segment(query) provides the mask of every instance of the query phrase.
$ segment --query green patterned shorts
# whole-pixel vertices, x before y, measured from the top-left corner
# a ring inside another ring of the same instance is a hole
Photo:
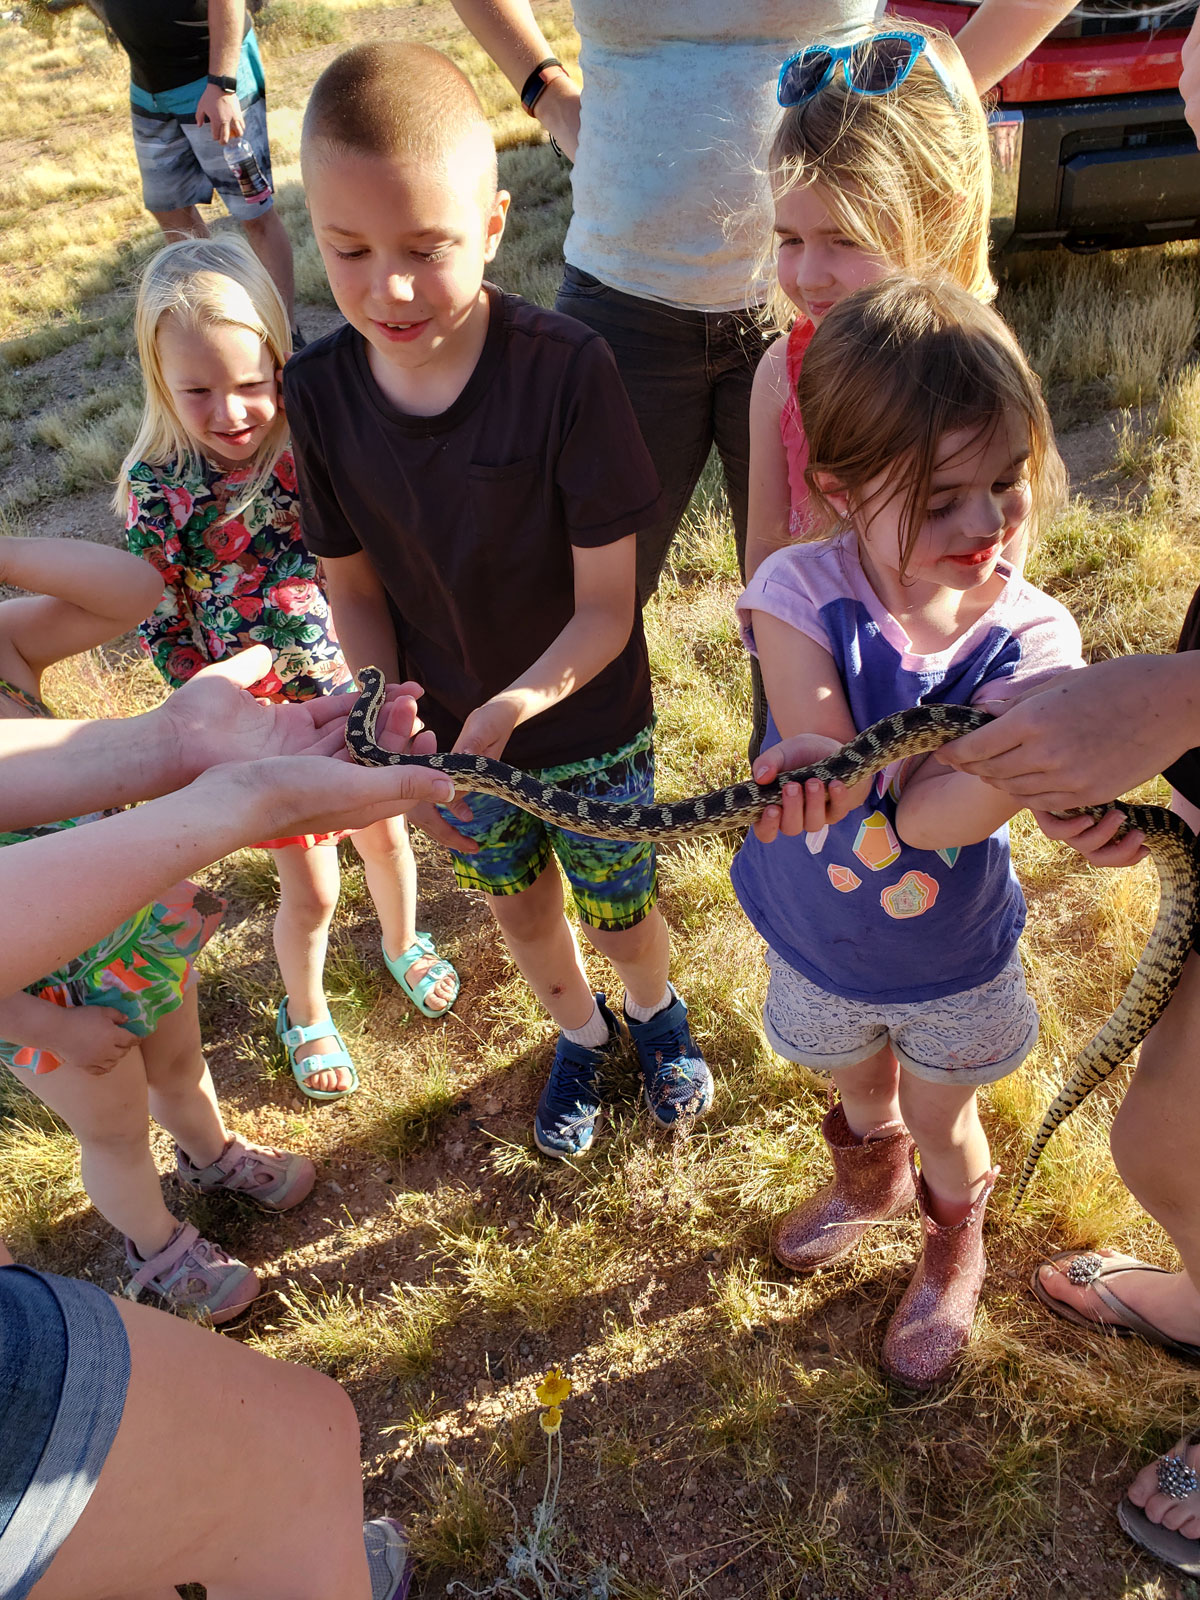
[[[653,843],[592,838],[549,825],[501,798],[473,792],[463,796],[474,820],[465,823],[442,809],[443,818],[480,844],[477,854],[450,853],[458,886],[494,895],[513,895],[533,885],[555,855],[568,879],[581,921],[596,929],[616,931],[634,927],[646,917],[657,900],[656,854]],[[654,794],[653,728],[649,726],[618,751],[579,762],[533,770],[532,776],[582,797],[609,802],[653,803]]]

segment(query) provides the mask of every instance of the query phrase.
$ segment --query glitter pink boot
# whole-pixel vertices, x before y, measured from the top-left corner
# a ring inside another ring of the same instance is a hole
[[[850,1129],[840,1102],[830,1108],[820,1127],[834,1166],[834,1178],[799,1207],[776,1221],[771,1230],[771,1250],[780,1263],[797,1272],[811,1271],[852,1251],[871,1224],[899,1215],[910,1208],[916,1195],[911,1165],[912,1140],[901,1122],[884,1123],[859,1139]]]
[[[881,1365],[886,1375],[904,1388],[924,1393],[937,1387],[948,1377],[969,1340],[976,1305],[987,1267],[982,1237],[984,1215],[999,1169],[992,1169],[971,1209],[957,1225],[941,1226],[928,1214],[928,1193],[923,1178],[916,1176],[917,1196],[924,1239],[922,1258],[888,1326],[881,1353]]]

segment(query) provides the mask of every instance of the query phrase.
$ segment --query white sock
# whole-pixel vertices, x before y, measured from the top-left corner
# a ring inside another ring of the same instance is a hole
[[[574,1029],[561,1029],[563,1037],[580,1047],[597,1050],[607,1044],[609,1039],[609,1029],[593,996],[593,1007],[591,1016],[581,1027]]]
[[[641,1023],[647,1022],[669,1006],[673,999],[669,983],[662,999],[655,1005],[648,1007],[643,1007],[633,1003],[627,992],[624,1002],[624,1010],[627,1017],[633,1021]]]

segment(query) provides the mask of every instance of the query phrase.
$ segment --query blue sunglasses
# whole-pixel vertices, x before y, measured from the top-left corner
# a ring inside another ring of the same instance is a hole
[[[780,70],[776,96],[781,107],[792,108],[806,103],[831,81],[840,66],[848,91],[867,96],[883,96],[893,91],[908,78],[918,58],[924,54],[950,99],[959,105],[961,95],[923,36],[912,32],[899,31],[878,34],[858,42],[842,46],[813,44],[786,58]]]

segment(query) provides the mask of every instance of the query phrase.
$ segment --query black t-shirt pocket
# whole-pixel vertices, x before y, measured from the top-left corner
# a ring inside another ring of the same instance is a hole
[[[467,497],[473,526],[471,541],[473,555],[468,568],[458,562],[463,580],[493,614],[521,620],[518,628],[490,640],[490,670],[480,674],[486,679],[499,671],[501,687],[531,663],[566,624],[573,611],[573,568],[569,544],[545,503],[548,492],[543,457],[533,456],[501,465],[471,463],[466,470]]]
[[[541,576],[548,553],[545,532],[547,524],[545,462],[541,456],[532,456],[501,465],[470,463],[466,472],[468,498],[472,514],[475,554],[482,567],[506,589],[511,578],[523,578],[536,571]]]

